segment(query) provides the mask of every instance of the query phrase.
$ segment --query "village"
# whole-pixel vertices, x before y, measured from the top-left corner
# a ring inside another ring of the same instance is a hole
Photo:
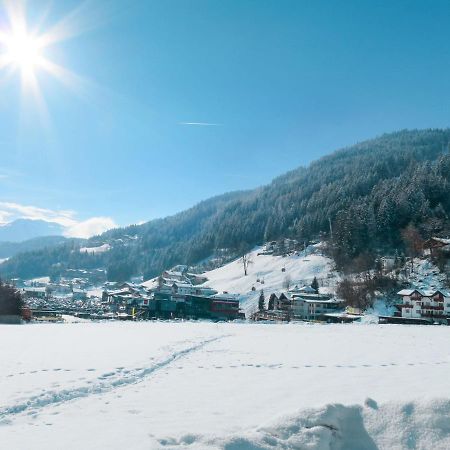
[[[125,282],[106,281],[106,273],[101,270],[69,270],[57,281],[51,282],[49,277],[31,280],[11,280],[15,287],[19,289],[25,301],[24,316],[26,320],[59,322],[66,316],[82,319],[99,320],[203,320],[220,321],[247,320],[262,322],[281,322],[304,321],[328,323],[348,323],[363,320],[367,312],[362,308],[350,305],[332,290],[335,273],[327,272],[327,279],[316,278],[288,280],[284,258],[301,257],[294,264],[306,264],[314,257],[321,257],[314,246],[301,250],[298,241],[286,239],[278,242],[270,242],[255,252],[254,258],[269,258],[283,262],[279,275],[284,277],[283,284],[265,283],[263,276],[257,276],[248,293],[242,292],[244,288],[234,285],[234,293],[223,289],[207,276],[214,277],[214,272],[194,273],[186,265],[179,265],[165,271],[159,276],[145,282],[138,278]],[[416,273],[408,273],[391,304],[391,313],[378,315],[378,323],[423,324],[450,324],[450,295],[446,289],[433,283],[426,284],[416,269]],[[423,258],[450,252],[450,239],[432,238],[424,243]],[[381,270],[390,274],[398,264],[399,257],[383,256],[380,260]],[[235,264],[251,265],[253,261],[247,255],[248,261],[236,260]],[[245,281],[253,279],[249,276],[243,275]],[[433,268],[432,277],[438,272]]]

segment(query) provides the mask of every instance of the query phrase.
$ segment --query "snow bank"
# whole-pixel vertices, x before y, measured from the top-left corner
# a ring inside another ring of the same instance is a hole
[[[162,438],[154,442],[155,448],[173,449],[188,448],[193,450],[200,449],[253,450],[292,449],[329,450],[373,450],[382,449],[391,450],[411,448],[426,449],[450,449],[450,400],[436,400],[432,402],[388,403],[379,406],[375,400],[367,398],[364,405],[353,405],[331,404],[319,409],[303,410],[294,415],[281,417],[272,424],[262,426],[250,431],[220,437],[216,436],[187,434],[178,438]]]

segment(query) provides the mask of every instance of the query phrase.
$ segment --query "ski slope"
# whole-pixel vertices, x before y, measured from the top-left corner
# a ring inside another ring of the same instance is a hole
[[[9,338],[1,340],[0,440],[2,448],[36,450],[63,448],[67,450],[90,449],[225,449],[229,450],[282,449],[336,450],[397,449],[450,449],[450,397],[447,389],[450,372],[449,328],[436,326],[271,324],[187,322],[161,322],[115,323],[46,324],[18,326],[0,326],[0,333]]]
[[[288,278],[291,286],[307,284],[311,283],[314,277],[318,278],[321,288],[321,292],[333,292],[337,281],[336,274],[333,270],[333,260],[321,254],[320,245],[308,247],[305,251],[285,256],[257,255],[263,250],[260,246],[248,254],[250,262],[248,269],[248,273],[245,277],[242,260],[238,259],[221,267],[203,274],[208,278],[207,285],[219,291],[240,294],[241,306],[246,312],[250,312],[255,307],[261,290],[265,292],[266,296],[273,292],[286,291],[285,285]]]

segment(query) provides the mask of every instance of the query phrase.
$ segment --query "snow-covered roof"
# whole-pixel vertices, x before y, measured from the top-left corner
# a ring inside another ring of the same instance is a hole
[[[186,283],[178,282],[174,282],[172,286],[176,286],[175,285],[179,288],[193,288],[193,285]]]
[[[416,289],[403,289],[398,292],[397,295],[404,296],[409,296],[414,292],[418,290]]]
[[[449,293],[440,289],[431,290],[411,289],[402,289],[404,290],[400,290],[397,294],[401,296],[408,296],[412,295],[413,292],[418,292],[421,296],[426,297],[431,297],[435,295],[436,293],[440,293],[445,297],[450,297]]]
[[[297,292],[304,293],[316,293],[316,290],[314,289],[310,286],[303,286],[299,288],[296,285],[295,287],[289,290],[289,291],[293,293]]]
[[[26,292],[39,292],[44,293],[46,292],[46,288],[44,287],[25,287],[24,290]]]
[[[334,299],[325,299],[315,298],[317,299],[311,298],[307,298],[295,297],[295,300],[299,300],[304,302],[307,303],[325,303],[336,304],[344,302],[342,300]]]
[[[450,245],[450,238],[444,238],[432,237],[432,239],[438,242],[440,242],[446,245]]]

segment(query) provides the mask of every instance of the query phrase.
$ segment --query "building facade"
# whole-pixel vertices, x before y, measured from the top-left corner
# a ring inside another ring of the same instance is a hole
[[[450,294],[441,290],[431,290],[405,289],[398,292],[398,295],[401,297],[402,303],[397,306],[401,317],[409,319],[426,319],[432,322],[447,323],[450,316]]]

